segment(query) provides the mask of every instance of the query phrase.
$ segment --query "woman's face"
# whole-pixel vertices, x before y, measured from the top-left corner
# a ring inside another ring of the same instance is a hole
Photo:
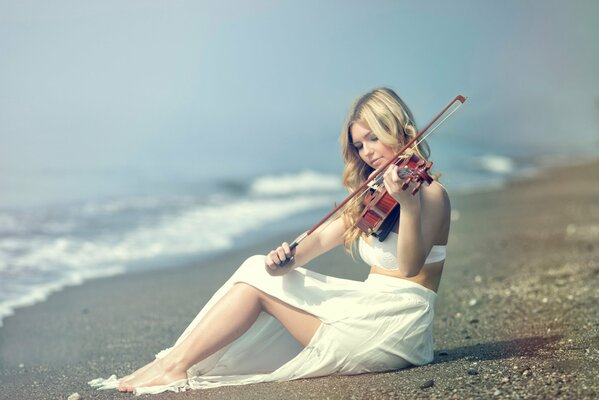
[[[374,169],[377,169],[395,157],[395,153],[392,148],[380,142],[375,134],[370,129],[367,125],[361,122],[354,122],[350,128],[350,135],[351,143],[357,151],[361,159],[368,165]]]

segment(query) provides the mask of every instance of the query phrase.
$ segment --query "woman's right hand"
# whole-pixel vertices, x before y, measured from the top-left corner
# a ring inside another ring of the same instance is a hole
[[[268,253],[265,257],[265,265],[270,275],[276,276],[283,275],[293,269],[295,264],[295,258],[291,259],[283,266],[280,265],[287,259],[289,259],[295,255],[295,249],[291,250],[289,245],[286,241],[280,246],[273,250]]]

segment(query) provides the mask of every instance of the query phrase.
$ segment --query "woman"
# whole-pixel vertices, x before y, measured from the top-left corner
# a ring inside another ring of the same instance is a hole
[[[445,189],[437,182],[423,186],[415,196],[403,189],[397,165],[384,172],[384,184],[388,192],[399,203],[401,211],[395,227],[383,242],[362,234],[355,225],[363,206],[356,202],[330,223],[320,227],[291,252],[287,242],[264,256],[251,256],[217,292],[172,347],[161,352],[152,363],[119,380],[114,375],[107,380],[97,379],[89,383],[93,386],[137,393],[150,393],[312,377],[334,374],[352,374],[399,369],[412,365],[422,365],[433,361],[432,330],[433,307],[443,268],[450,221],[450,204]],[[353,191],[376,169],[391,159],[417,132],[412,115],[402,100],[391,89],[381,88],[364,95],[353,105],[340,136],[345,164],[343,179],[348,190]],[[369,278],[364,282],[329,277],[301,268],[315,258],[343,243],[349,252],[356,243],[361,257],[371,266]],[[428,146],[424,142],[412,151],[423,158],[428,158]]]

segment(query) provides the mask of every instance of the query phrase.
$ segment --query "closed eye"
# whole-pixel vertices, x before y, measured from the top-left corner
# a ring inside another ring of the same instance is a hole
[[[364,138],[370,142],[376,142],[378,141],[378,137],[372,133],[370,133]],[[360,151],[363,147],[362,143],[360,142],[354,142],[352,144],[357,151]]]

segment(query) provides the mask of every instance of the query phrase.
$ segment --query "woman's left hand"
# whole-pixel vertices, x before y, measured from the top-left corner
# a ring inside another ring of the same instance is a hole
[[[400,177],[398,165],[392,165],[384,172],[384,184],[387,191],[400,205],[402,211],[413,212],[418,212],[420,209],[420,197],[418,192],[414,195],[411,193],[416,184],[414,182],[410,182],[409,186],[404,190],[401,188],[405,181]]]

